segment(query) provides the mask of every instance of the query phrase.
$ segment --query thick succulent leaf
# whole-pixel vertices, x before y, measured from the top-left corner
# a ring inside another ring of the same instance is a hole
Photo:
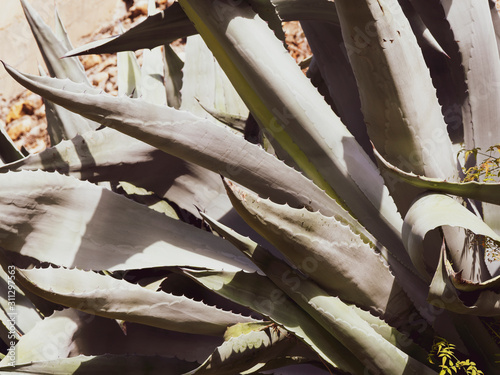
[[[120,181],[118,187],[122,189],[128,197],[139,203],[147,205],[150,208],[158,212],[164,213],[166,215],[177,220],[179,219],[179,217],[175,210],[166,200],[162,199],[157,196],[152,192],[146,190],[146,189],[135,186],[132,184],[124,181]]]
[[[19,151],[6,131],[2,126],[0,129],[0,159],[2,164],[10,163],[24,158],[24,155]]]
[[[56,32],[60,35],[56,35],[44,21],[32,6],[26,0],[21,0],[24,12],[51,76],[61,78],[68,78],[76,82],[86,83],[90,85],[82,65],[76,57],[65,59],[60,58],[72,47],[57,14],[56,15]],[[63,139],[71,139],[77,134],[97,128],[96,124],[70,112],[65,109],[51,103],[45,103],[50,114],[48,118],[49,135],[51,136],[51,143],[54,145],[58,143]]]
[[[430,280],[430,276],[434,273],[440,252],[440,248],[425,248],[424,239],[427,233],[438,227],[447,226],[464,228],[478,235],[486,236],[495,241],[500,241],[500,237],[478,217],[472,213],[451,197],[441,194],[427,194],[419,199],[413,204],[405,218],[403,230],[403,240],[410,256],[417,269]],[[485,281],[491,277],[485,263],[484,256],[472,243],[466,243],[460,254],[452,254],[452,259],[462,258],[462,268],[468,265],[471,269],[475,269],[474,264],[479,263],[481,272],[473,275],[469,281]],[[470,270],[463,268],[466,276]]]
[[[440,255],[438,266],[433,278],[429,294],[429,301],[454,312],[461,314],[467,314],[477,316],[491,316],[495,317],[500,315],[500,298],[498,293],[500,281],[500,277],[493,279],[486,283],[470,283],[466,280],[462,280],[461,272],[455,272],[447,257],[444,249]],[[463,293],[464,290],[469,292],[478,291],[478,293]]]
[[[448,336],[452,335],[456,339],[454,327],[448,324],[448,319],[445,314],[436,315],[429,310],[429,305],[427,301],[428,287],[428,283],[425,282],[411,270],[402,265],[394,256],[380,245],[377,240],[369,235],[355,222],[350,221],[341,215],[336,215],[335,218],[341,225],[349,225],[351,230],[368,244],[376,244],[377,249],[388,262],[391,270],[396,277],[396,282],[395,291],[400,290],[397,285],[401,285],[408,296],[417,309],[420,314],[413,312],[407,320],[401,318],[399,323],[403,323],[398,328],[406,332],[413,332],[417,330],[422,341],[425,342],[429,337],[426,330],[415,324],[415,321],[420,319],[420,315],[431,324],[437,324],[437,330]],[[319,268],[317,259],[306,256],[304,259],[294,260],[295,264],[306,273],[308,268],[311,272],[312,266]],[[273,205],[273,211],[279,208],[270,202],[260,199],[256,199],[257,204],[262,205]],[[242,201],[246,205],[253,200],[250,193],[246,192]],[[389,294],[380,299],[388,301],[394,298],[392,289]],[[285,248],[284,241],[280,239],[284,254],[291,254],[290,250]],[[230,197],[233,198],[233,203],[242,206],[242,204],[234,201],[233,193],[228,191]],[[292,225],[289,221],[285,223],[281,223],[281,226]],[[321,229],[317,229],[305,228],[311,231],[321,231]],[[233,243],[236,247],[241,248],[240,243]],[[320,236],[326,235],[329,239],[333,234],[329,233]],[[304,232],[305,229],[301,227],[297,232]],[[401,302],[406,299],[400,295],[396,298],[402,298]],[[301,218],[299,223],[308,221]],[[362,277],[354,273],[354,278]],[[314,279],[318,275],[310,275]],[[357,270],[359,265],[353,266]],[[318,214],[305,214],[314,216]],[[399,305],[395,310],[401,309]],[[245,217],[249,214],[242,213]],[[343,267],[340,265],[336,265],[338,268]],[[261,222],[256,226],[262,226]],[[404,305],[408,306],[408,300]],[[324,220],[331,220],[331,218],[323,219]],[[268,214],[272,217],[275,214]],[[285,210],[282,206],[280,210]],[[343,278],[339,274],[338,278]],[[424,327],[428,327],[427,322]],[[373,252],[372,247],[369,251]],[[367,305],[362,307],[366,309]],[[364,286],[369,288],[372,286]]]
[[[249,2],[253,9],[269,26],[273,31],[276,37],[284,43],[285,43],[285,35],[283,31],[282,24],[282,19],[278,15],[276,6],[272,0],[251,0]],[[314,6],[313,3],[309,5]]]
[[[423,21],[421,17],[415,9],[410,1],[411,0],[401,0],[399,2],[410,24],[419,44],[424,51],[427,48],[433,49],[434,51],[447,57],[448,57],[446,53]]]
[[[388,257],[387,250],[377,248],[375,240],[356,221],[348,222],[349,217],[327,217],[318,212],[311,212],[305,209],[295,209],[285,205],[279,205],[267,200],[260,199],[254,194],[231,185],[227,188],[230,199],[237,211],[249,224],[278,249],[305,274],[325,289],[347,302],[352,303],[381,317],[397,327],[407,323],[410,314],[414,313],[414,305],[396,281],[389,268],[387,261],[383,256]],[[359,259],[364,259],[360,264]]]
[[[146,48],[151,49],[158,46],[166,44],[180,38],[196,34],[198,33],[178,3],[174,2],[171,6],[159,13],[149,17],[143,22],[120,35],[106,39],[93,42],[68,52],[65,56],[76,56],[86,54],[90,54],[113,53],[123,51],[132,51]]]
[[[377,158],[382,166],[393,175],[399,179],[409,184],[420,188],[464,197],[500,205],[500,183],[483,183],[475,181],[467,182],[452,182],[437,178],[431,178],[406,172],[392,165],[384,159],[375,151]]]
[[[119,52],[117,55],[118,79],[117,77],[118,85],[118,94],[121,96],[134,97],[136,98],[142,96],[141,75],[141,69],[138,61],[134,53],[129,51]]]
[[[22,171],[2,174],[0,178],[3,193],[0,199],[1,246],[7,250],[59,265],[84,269],[109,270],[182,265],[201,266],[237,270],[241,269],[254,270],[254,266],[243,255],[220,239],[204,231],[161,214],[101,187],[55,173]]]
[[[306,279],[302,280],[301,275],[283,262],[267,254],[259,254],[257,248],[251,259],[259,258],[263,260],[269,256],[264,262],[267,266],[264,270],[270,278],[312,317],[337,339],[341,342],[369,369],[375,373],[392,374],[400,374],[406,371],[422,374],[435,374],[435,372],[411,357],[387,341],[380,335],[360,316],[352,311],[350,307],[337,297],[329,295],[314,283]],[[260,261],[256,263],[263,267]]]
[[[188,111],[200,117],[213,121],[217,120],[209,114],[205,108],[225,114],[244,118],[248,118],[248,110],[229,80],[200,36],[197,35],[189,37],[186,44],[185,57],[186,62],[183,69],[182,103],[180,109]]]
[[[281,356],[287,355],[289,350],[295,345],[295,342],[290,334],[283,329],[268,323],[266,327],[255,329],[237,336],[231,337],[215,350],[213,354],[199,367],[183,375],[219,374],[222,375],[232,375],[236,373],[242,373],[252,369],[250,373],[257,370],[271,360]]]
[[[163,46],[164,50],[164,57],[165,61],[164,66],[164,82],[167,99],[167,104],[171,107],[179,109],[181,104],[181,92],[183,75],[182,71],[184,63],[170,46],[167,44]]]
[[[75,111],[152,145],[163,151],[221,174],[253,190],[263,197],[268,197],[278,203],[286,203],[295,207],[309,207],[314,210],[318,210],[327,215],[332,215],[341,210],[340,206],[306,178],[257,146],[248,142],[224,127],[217,125],[186,112],[162,106],[157,106],[138,99],[117,98],[69,81],[55,80],[50,78],[21,74],[7,66],[10,73],[31,90],[60,103]]]
[[[183,333],[165,330],[149,326],[128,322],[120,326],[116,320],[89,314],[70,308],[61,311],[57,311],[37,324],[34,328],[20,339],[16,346],[17,363],[37,362],[77,356],[78,355],[126,354],[135,355],[158,355],[177,358],[183,361],[202,363],[212,352],[214,348],[220,345],[223,341],[222,337]],[[0,364],[5,365],[10,361],[6,359]]]
[[[86,119],[81,116],[74,113],[43,98],[47,123],[47,130],[50,140],[50,145],[56,145],[64,140],[73,138],[74,137],[81,133],[92,131],[97,128],[97,124]],[[39,72],[41,76],[46,76],[45,71],[39,65]]]
[[[466,77],[467,87],[469,94],[469,100],[463,105],[463,110],[471,113],[470,121],[464,123],[465,131],[466,149],[480,147],[485,150],[492,145],[500,142],[500,135],[495,123],[500,111],[497,104],[499,100],[500,87],[489,83],[500,81],[500,62],[490,10],[488,2],[463,1],[458,3],[450,0],[440,0],[441,4],[445,10],[446,18],[451,27],[456,39],[460,41],[458,45],[462,56],[462,64]],[[484,81],[487,76],[489,81]]]
[[[19,169],[24,170],[35,170],[56,171],[95,183],[106,181],[125,181],[153,192],[159,197],[175,202],[178,206],[199,217],[198,207],[216,217],[220,217],[228,212],[231,207],[218,174],[201,167],[160,151],[156,148],[110,128],[105,128],[98,131],[88,132],[69,141],[64,141],[56,146],[0,168],[0,172]],[[203,185],[203,189],[197,188]]]
[[[174,358],[147,356],[117,355],[104,355],[100,356],[78,356],[70,358],[58,359],[47,361],[24,363],[19,363],[14,366],[6,366],[0,367],[0,375],[13,374],[62,375],[69,375],[73,374],[84,375],[90,375],[99,374],[106,375],[112,373],[128,374],[133,375],[137,374],[166,375],[176,375],[192,368],[194,364],[184,362]]]
[[[164,70],[163,55],[161,47],[157,47],[151,50],[143,50],[143,63],[141,69],[142,77],[141,81],[142,93],[144,99],[152,103],[160,105],[167,105],[167,99],[164,81]]]
[[[41,321],[41,315],[36,309],[34,304],[26,296],[20,288],[15,284],[16,274],[14,266],[10,266],[5,270],[0,266],[0,320],[7,331],[1,333],[6,335],[1,337],[5,343],[15,342],[22,336],[28,333],[37,323]]]
[[[500,133],[496,122],[500,116],[500,86],[496,83],[500,81],[500,60],[496,38],[489,5],[487,1],[466,1],[456,2],[449,0],[441,0],[448,21],[453,32],[462,56],[462,64],[466,79],[468,95],[468,99],[463,105],[462,110],[469,113],[470,121],[464,121],[464,136],[466,149],[480,148],[484,151],[493,145],[500,144]],[[492,227],[496,232],[500,234],[500,212],[497,207],[487,204],[483,204],[483,215],[486,223]],[[478,166],[483,160],[478,159]]]
[[[407,355],[376,332],[364,319],[338,298],[331,296],[313,282],[304,277],[285,263],[272,255],[266,250],[251,241],[244,240],[240,242],[241,250],[249,256],[268,276],[271,280],[329,332],[349,349],[365,366],[374,371],[380,371],[385,374],[399,374],[406,367],[411,368],[418,373],[434,373]],[[388,358],[398,358],[389,364]],[[233,237],[237,242],[242,239]],[[228,230],[218,225],[223,231]]]
[[[147,48],[152,48],[169,43],[179,38],[186,37],[197,34],[198,32],[182,9],[177,3],[173,3],[170,7],[159,13],[149,17],[144,21],[121,35],[93,42],[68,52],[65,56],[75,56],[87,54],[113,53],[123,51],[129,51]],[[339,23],[334,4],[327,0],[272,0],[279,17],[283,21],[306,20],[321,20]]]
[[[21,0],[21,4],[25,13],[27,19],[45,62],[51,76],[61,78],[69,78],[76,82],[89,83],[82,65],[77,58],[60,59],[68,50],[67,40],[64,38],[58,38],[31,5],[25,0]]]
[[[235,272],[221,272],[185,269],[185,273],[206,287],[234,301],[261,313],[297,336],[318,353],[322,359],[331,365],[355,373],[362,372],[362,366],[343,345],[328,333],[269,279],[255,273]]]
[[[345,43],[350,61],[357,80],[361,99],[362,109],[370,138],[384,158],[402,169],[431,177],[454,179],[459,178],[449,137],[428,69],[407,18],[396,0],[376,1],[363,1],[340,0],[335,2],[341,23]],[[389,189],[402,213],[406,213],[417,192],[407,187],[398,186],[395,181],[389,181]],[[411,72],[406,68],[412,66]]]
[[[499,55],[500,53],[500,16],[499,11],[496,6],[496,1],[494,0],[489,0],[489,3],[492,20],[495,33],[496,40],[498,49],[499,49]]]
[[[274,264],[275,260],[259,245],[247,237],[241,235],[232,229],[211,218],[204,214],[202,214],[204,218],[217,233],[233,244],[242,251],[260,266],[266,269]],[[400,348],[406,352],[410,351],[420,358],[425,358],[420,347],[413,344],[410,339],[388,324],[379,318],[366,311],[351,305],[351,312],[359,315],[364,320],[369,323],[374,330],[392,344]],[[419,333],[423,338],[423,331],[420,326]],[[283,279],[290,280],[289,274]],[[409,319],[413,320],[415,315]]]
[[[70,40],[65,27],[57,9],[57,6],[55,6],[54,13],[55,13],[55,17],[54,34],[67,51],[68,51],[74,48]],[[78,61],[81,67],[82,72],[86,70],[78,59],[71,59],[74,61]]]
[[[182,5],[246,104],[261,126],[265,127],[269,136],[273,137],[283,150],[287,152],[307,175],[330,195],[349,208],[364,226],[385,241],[398,243],[400,225],[399,216],[376,167],[321,96],[303,74],[292,57],[285,53],[282,45],[265,23],[247,4],[219,1],[181,0]],[[265,59],[266,69],[262,69],[262,63]],[[377,216],[382,220],[372,220]],[[395,249],[401,248],[395,243]]]
[[[156,292],[135,284],[106,275],[101,275],[94,272],[75,269],[55,268],[17,269],[18,281],[29,290],[53,302],[89,313],[110,318],[133,322],[185,333],[215,335],[222,335],[228,326],[243,322],[256,321],[252,318],[247,317],[204,304],[202,301],[196,301],[183,296],[177,296],[162,291]]]
[[[332,103],[342,121],[367,153],[371,156],[372,148],[367,132],[362,112],[358,89],[352,68],[347,58],[341,30],[339,25],[328,22],[301,21],[301,25],[312,51],[317,64],[316,65],[319,70],[328,90],[329,97],[332,99]]]
[[[467,227],[471,232],[495,236],[494,232],[479,218],[475,216],[453,198],[439,194],[430,194],[417,200],[409,211],[405,219],[404,238],[411,256],[415,258],[427,274],[426,264],[435,259],[437,254],[438,259],[429,267],[434,275],[432,280],[428,298],[429,303],[459,314],[449,314],[448,319],[453,323],[468,351],[482,357],[483,364],[490,366],[484,370],[493,373],[498,372],[498,365],[492,362],[499,349],[484,326],[477,318],[478,309],[472,316],[468,314],[472,311],[464,307],[473,305],[479,301],[477,291],[471,293],[467,296],[465,292],[460,292],[460,296],[466,299],[465,305],[458,297],[456,287],[447,288],[447,283],[452,284],[449,277],[456,277],[454,273],[448,277],[443,256],[444,246],[440,249],[435,247],[425,248],[426,252],[423,256],[422,241],[428,231],[439,226]],[[477,241],[469,241],[460,252],[454,254],[453,249],[449,249],[455,269],[460,260],[464,268],[458,269],[459,280],[458,284],[468,283],[476,280],[488,280],[490,273],[486,267],[484,257],[484,252]],[[498,295],[490,290],[484,291],[486,303],[481,302],[482,314],[487,315],[495,314],[495,305]],[[481,270],[477,273],[472,273],[469,269]],[[468,277],[466,273],[470,273],[473,277]],[[492,283],[498,282],[493,278]],[[488,306],[490,312],[485,311]]]

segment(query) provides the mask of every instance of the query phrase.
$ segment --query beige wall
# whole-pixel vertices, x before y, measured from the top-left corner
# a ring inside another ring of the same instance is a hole
[[[123,11],[124,5],[123,0],[28,0],[31,5],[38,11],[46,22],[52,26],[54,22],[54,3],[56,3],[59,13],[74,46],[82,45],[84,38],[112,20],[117,12]],[[2,4],[0,15],[0,59],[22,71],[37,74],[37,67],[39,63],[43,65],[42,59],[23,13],[19,0],[0,0]],[[23,89],[7,75],[4,69],[0,66],[0,96],[4,98],[9,99],[19,94]]]

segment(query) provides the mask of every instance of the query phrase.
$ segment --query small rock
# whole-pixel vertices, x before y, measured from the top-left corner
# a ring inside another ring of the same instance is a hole
[[[8,124],[13,121],[18,119],[25,115],[29,115],[33,114],[34,110],[33,104],[32,103],[28,101],[24,101],[16,104],[13,106],[8,114],[6,119],[6,123]]]
[[[109,78],[109,74],[106,72],[99,72],[92,76],[92,81],[93,85],[100,86],[98,87],[103,88],[106,82]]]
[[[129,10],[131,14],[131,18],[135,18],[142,15],[147,15],[148,13],[148,2],[146,1],[139,1],[138,3],[133,5]]]
[[[8,135],[10,136],[12,140],[16,140],[22,135],[28,133],[31,129],[33,124],[31,123],[33,122],[31,118],[27,116],[23,117],[23,118],[16,120],[16,122],[11,124],[11,125],[7,130]]]
[[[87,70],[101,63],[102,61],[102,59],[100,55],[88,55],[83,58],[82,63],[84,67],[85,70]]]

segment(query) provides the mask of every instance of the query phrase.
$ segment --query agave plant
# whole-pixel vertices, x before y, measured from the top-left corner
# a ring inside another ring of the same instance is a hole
[[[12,78],[44,98],[52,148],[25,158],[4,138],[1,147],[0,239],[3,288],[1,336],[9,351],[0,364],[0,373],[296,374],[370,374],[497,373],[499,296],[498,247],[500,240],[498,176],[487,170],[490,181],[463,182],[462,168],[484,165],[477,150],[498,150],[500,132],[497,125],[500,97],[499,17],[493,1],[407,0],[180,0],[119,36],[73,49],[58,18],[53,33],[25,0],[21,1],[51,77],[23,74],[4,64]],[[76,55],[118,52],[120,96],[114,97],[90,86]],[[285,49],[282,21],[300,21],[313,53],[306,76]],[[180,60],[168,43],[187,36],[185,61]],[[130,51],[145,49],[142,67]]]

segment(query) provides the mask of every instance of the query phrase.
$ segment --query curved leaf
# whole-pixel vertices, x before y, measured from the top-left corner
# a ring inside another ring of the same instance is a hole
[[[52,302],[75,308],[82,311],[101,316],[133,322],[185,333],[215,335],[222,335],[227,327],[238,323],[255,321],[254,319],[216,308],[183,296],[177,296],[162,291],[156,292],[128,282],[124,280],[119,280],[107,275],[101,275],[94,272],[75,269],[55,268],[17,269],[18,281],[29,290]]]
[[[130,375],[147,373],[153,375],[176,375],[193,367],[193,364],[184,362],[174,358],[146,356],[114,355],[104,355],[100,356],[80,356],[69,358],[46,361],[26,363],[20,363],[13,366],[6,366],[0,367],[0,375],[13,374],[62,375],[90,375],[99,374],[106,375],[112,373],[117,373]]]
[[[198,282],[208,288],[225,297],[261,313],[294,334],[317,352],[323,360],[332,365],[356,373],[362,371],[362,366],[354,356],[336,339],[317,323],[268,278],[255,273],[233,272],[220,272],[185,269],[184,272]]]
[[[61,78],[69,78],[75,82],[78,82],[90,84],[86,75],[83,67],[78,58],[60,59],[68,50],[68,40],[66,35],[62,35],[58,38],[31,5],[25,0],[21,0],[21,4],[31,29],[36,40],[45,62],[51,76]],[[62,32],[59,17],[56,17],[57,24],[59,25],[59,33]]]
[[[446,251],[442,250],[437,269],[433,277],[429,293],[429,302],[457,313],[476,316],[485,316],[496,317],[500,315],[500,297],[498,292],[498,288],[500,283],[500,277],[491,280],[487,283],[471,283],[461,278],[461,272],[455,272],[446,255]],[[480,293],[463,293],[464,290],[469,291],[477,291]]]
[[[404,368],[410,368],[418,373],[426,373],[433,374],[434,372],[407,355],[377,333],[364,319],[338,298],[331,296],[311,281],[294,270],[284,262],[276,258],[265,249],[250,241],[243,240],[238,247],[254,261],[268,276],[274,283],[290,297],[306,312],[337,339],[341,342],[370,370],[387,374],[400,374]],[[241,238],[232,238],[238,243]],[[398,359],[393,361],[388,361],[388,358]],[[226,230],[219,225],[223,232]],[[269,316],[273,319],[273,315]]]
[[[146,48],[150,49],[162,45],[168,44],[177,39],[197,34],[198,32],[177,2],[174,2],[168,9],[149,17],[144,21],[121,35],[89,43],[68,52],[64,57],[92,54],[113,53],[123,51],[131,51]],[[276,11],[282,21],[309,20],[321,20],[339,23],[334,4],[329,0],[272,0],[272,4],[276,7]]]
[[[466,83],[468,96],[462,105],[462,111],[467,113],[464,117],[464,137],[466,149],[480,148],[484,151],[493,145],[500,144],[500,134],[496,123],[500,115],[500,108],[497,104],[500,100],[500,59],[490,7],[488,1],[466,1],[456,2],[449,0],[441,0],[448,21],[454,34],[454,38],[459,41],[458,46],[462,59],[462,65]],[[497,207],[487,204],[483,204],[483,216],[486,223],[498,233],[500,233],[500,212]],[[479,165],[484,161],[478,158],[475,162]],[[500,178],[494,178],[499,183]]]
[[[327,217],[318,212],[311,212],[304,209],[297,210],[290,207],[276,204],[269,200],[261,199],[251,192],[240,189],[233,185],[226,185],[229,197],[238,213],[256,230],[269,241],[299,269],[323,288],[347,302],[352,303],[381,317],[397,327],[407,323],[410,314],[414,313],[414,305],[399,285],[392,274],[387,263],[389,255],[386,249],[376,246],[377,241],[345,212],[344,216]]]
[[[483,183],[475,181],[467,182],[454,182],[436,178],[431,178],[406,172],[392,165],[388,162],[375,150],[374,151],[376,156],[381,165],[389,172],[400,180],[417,187],[444,193],[451,194],[500,205],[500,183]]]
[[[138,99],[117,98],[69,81],[57,80],[18,73],[10,67],[5,67],[15,78],[34,91],[72,109],[76,112],[93,119],[152,145],[163,151],[221,174],[253,190],[263,197],[268,197],[279,203],[286,203],[295,207],[308,207],[331,215],[340,210],[340,206],[309,180],[257,146],[248,142],[225,127],[219,126],[189,113],[162,106],[157,106]]]
[[[242,373],[250,370],[255,371],[264,366],[268,362],[278,357],[287,355],[289,350],[296,344],[289,333],[279,327],[267,324],[267,327],[262,327],[259,329],[254,329],[249,332],[228,339],[220,346],[213,353],[201,366],[183,375],[196,375],[209,374],[232,375],[236,373]]]
[[[0,167],[0,172],[5,172],[11,170],[36,170],[55,171],[95,183],[106,181],[114,182],[125,181],[153,192],[159,197],[168,199],[199,218],[197,207],[219,217],[229,211],[231,205],[227,198],[219,175],[206,169],[163,152],[156,148],[110,128],[105,128],[98,131],[87,132],[68,141],[63,141],[54,147],[45,150],[40,153],[31,155],[22,160]],[[201,185],[205,187],[202,189],[196,188]]]
[[[23,171],[0,174],[2,193],[0,200],[0,246],[7,250],[36,258],[40,261],[70,267],[99,270],[105,269],[116,270],[178,265],[205,266],[209,264],[215,269],[256,270],[252,263],[223,240],[187,224],[180,222],[93,184],[55,173]]]
[[[415,36],[397,0],[389,0],[382,2],[370,0],[341,0],[335,2],[341,23],[345,43],[350,61],[357,80],[361,99],[362,109],[370,138],[379,152],[390,162],[403,169],[431,177],[439,177],[449,179],[458,179],[458,173],[451,144],[430,74]],[[388,181],[388,186],[400,212],[404,215],[418,192],[407,187],[398,186],[396,181]],[[409,72],[408,66],[413,67]]]
[[[88,79],[85,74],[85,70],[80,62],[76,57],[65,59],[60,58],[71,48],[71,44],[60,20],[59,16],[56,11],[56,30],[57,36],[43,20],[33,7],[25,0],[20,1],[29,24],[50,74],[53,77],[64,78],[68,78],[75,82],[85,83],[90,86]],[[72,139],[75,135],[98,128],[96,124],[70,112],[45,100],[49,134],[53,145],[57,144],[64,139]]]
[[[148,356],[158,355],[177,358],[183,361],[195,363],[202,363],[213,350],[223,342],[222,337],[181,333],[129,322],[124,324],[125,330],[120,327],[116,320],[85,313],[71,308],[57,311],[37,324],[31,331],[21,337],[16,346],[16,358],[18,363],[36,362],[53,360],[81,355],[101,355],[105,354],[124,355],[139,355]],[[8,365],[9,359],[3,361],[1,365]],[[102,332],[107,332],[104,338]]]
[[[160,45],[167,44],[177,39],[198,33],[178,3],[174,2],[171,6],[161,12],[149,17],[143,22],[119,36],[93,42],[68,52],[64,57],[68,57],[89,54],[113,53],[123,51],[132,51],[146,48],[151,49]]]
[[[229,80],[200,36],[196,35],[188,38],[185,52],[186,56],[183,70],[182,103],[180,109],[188,111],[193,114],[209,120],[214,121],[214,117],[212,117],[204,107],[229,115],[241,117],[246,119],[249,113],[248,110]]]
[[[398,243],[400,224],[399,215],[376,167],[314,87],[310,83],[292,58],[285,53],[282,45],[265,23],[246,3],[236,3],[225,0],[221,1],[181,0],[182,5],[248,107],[259,123],[276,142],[314,182],[351,211],[368,230],[385,242],[390,243],[403,260],[406,255]],[[266,68],[262,69],[262,61],[266,61]],[[381,220],[373,220],[374,216]]]
[[[451,197],[440,194],[427,194],[415,201],[408,212],[405,218],[403,230],[403,240],[410,256],[417,269],[430,280],[429,274],[434,273],[435,265],[431,262],[436,260],[436,253],[439,252],[439,248],[424,248],[424,240],[427,233],[438,227],[447,226],[466,228],[477,235],[482,235],[487,236],[496,241],[500,241],[500,237],[480,219]],[[480,263],[482,272],[478,275],[473,276],[482,280],[486,280],[490,278],[490,274],[486,267],[484,257],[474,246],[470,246],[466,246],[458,256],[463,259],[462,265],[468,265],[472,269],[475,263]],[[467,272],[470,270],[464,269],[463,271]]]

